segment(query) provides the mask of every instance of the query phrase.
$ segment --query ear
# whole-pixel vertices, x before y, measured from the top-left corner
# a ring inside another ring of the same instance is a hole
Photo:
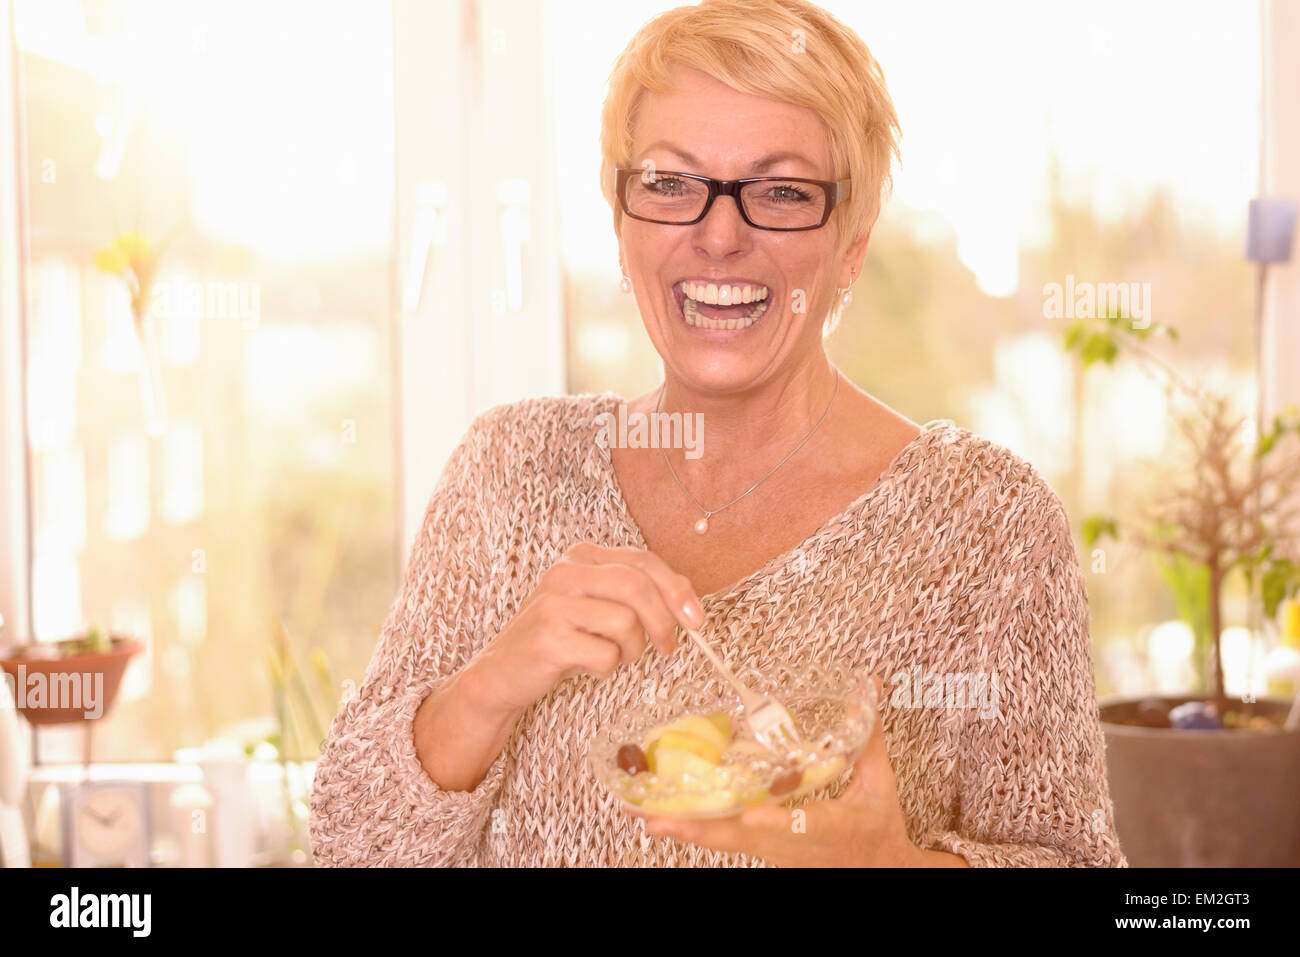
[[[861,277],[862,268],[871,233],[874,228],[874,224],[860,238],[852,242],[846,250],[843,259],[843,269],[847,272],[847,276],[840,276],[844,281],[839,283],[840,288],[847,288],[854,277]]]

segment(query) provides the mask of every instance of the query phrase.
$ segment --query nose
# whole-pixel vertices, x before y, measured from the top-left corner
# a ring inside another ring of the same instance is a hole
[[[714,200],[704,219],[693,227],[693,239],[696,247],[714,259],[722,259],[746,251],[752,247],[754,229],[741,216],[738,196],[718,195]]]

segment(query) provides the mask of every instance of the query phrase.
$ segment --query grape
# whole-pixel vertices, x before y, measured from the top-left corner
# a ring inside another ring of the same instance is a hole
[[[617,753],[617,763],[620,769],[629,774],[635,775],[649,770],[645,754],[637,744],[624,744]]]
[[[779,796],[794,791],[802,781],[803,773],[800,769],[795,768],[776,778],[769,788],[770,795]]]

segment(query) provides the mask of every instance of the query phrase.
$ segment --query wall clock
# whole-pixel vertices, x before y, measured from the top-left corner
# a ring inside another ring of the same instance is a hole
[[[63,794],[63,842],[65,865],[72,867],[147,867],[151,864],[152,824],[149,802],[149,785],[144,782],[90,782],[66,787]]]

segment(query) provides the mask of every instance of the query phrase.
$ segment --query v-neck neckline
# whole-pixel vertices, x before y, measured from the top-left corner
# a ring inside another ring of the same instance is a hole
[[[899,469],[903,461],[926,440],[942,429],[953,427],[954,423],[948,419],[932,419],[921,426],[921,431],[900,449],[867,489],[797,544],[773,557],[758,568],[731,583],[700,597],[701,603],[707,606],[723,602],[736,593],[773,574],[788,563],[795,554],[805,554],[820,540],[843,523],[847,517],[862,510],[884,485]],[[620,525],[632,533],[634,548],[649,549],[639,524],[632,515],[614,465],[611,446],[606,443],[592,443],[599,448],[598,459],[613,493],[613,507]],[[616,415],[619,404],[626,403],[626,399],[608,391],[598,398],[604,399],[602,413],[611,412]]]

